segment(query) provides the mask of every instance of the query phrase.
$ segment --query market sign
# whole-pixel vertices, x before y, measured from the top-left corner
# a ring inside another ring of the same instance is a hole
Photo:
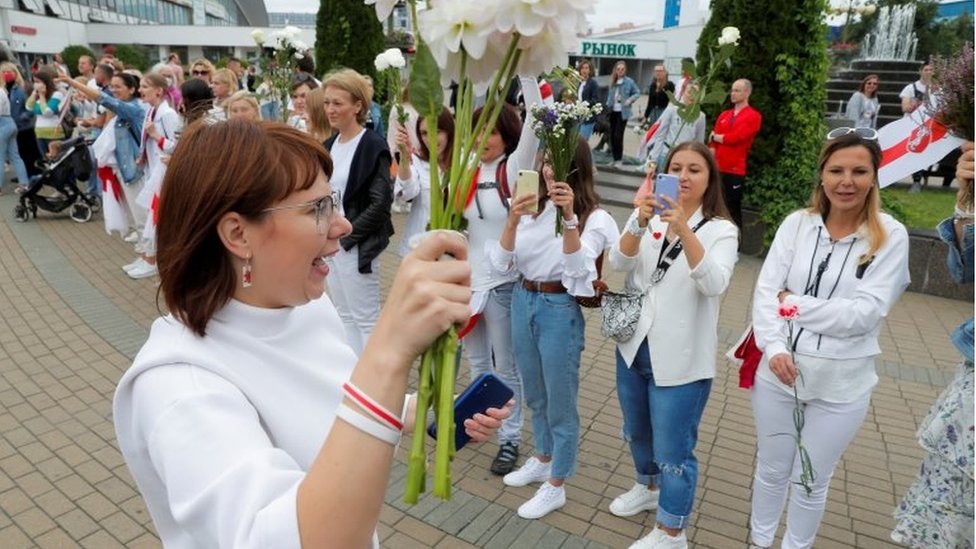
[[[636,50],[637,44],[625,42],[605,42],[581,41],[581,55],[585,56],[635,58],[637,57]]]
[[[21,34],[31,36],[35,36],[37,33],[37,28],[31,27],[12,25],[11,28],[11,32],[17,34]]]

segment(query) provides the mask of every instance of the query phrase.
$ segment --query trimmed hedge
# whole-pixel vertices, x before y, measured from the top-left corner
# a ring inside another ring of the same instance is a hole
[[[362,0],[321,0],[316,22],[316,38],[315,55],[316,71],[319,76],[340,68],[351,68],[362,74],[371,76],[375,82],[376,74],[374,63],[375,56],[385,50],[385,38],[382,27],[376,16],[375,8],[371,5],[365,5]]]

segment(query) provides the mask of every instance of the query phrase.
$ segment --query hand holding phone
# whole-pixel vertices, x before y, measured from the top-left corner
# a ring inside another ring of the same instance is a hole
[[[538,196],[539,192],[539,172],[532,170],[519,170],[515,195],[513,202],[517,202],[521,198],[531,194]],[[538,203],[537,201],[526,206],[526,212],[534,214],[538,212]]]
[[[663,173],[656,176],[654,191],[654,196],[658,205],[655,209],[654,214],[660,215],[666,210],[670,209],[668,202],[663,198],[667,196],[674,202],[678,202],[679,186],[679,178],[672,174]]]
[[[462,448],[472,438],[465,432],[464,421],[478,414],[483,414],[490,408],[501,408],[513,397],[514,393],[505,383],[491,373],[486,373],[479,377],[460,395],[455,399],[454,408],[455,436],[455,450]],[[428,427],[427,431],[430,436],[436,438],[436,423],[431,423]]]

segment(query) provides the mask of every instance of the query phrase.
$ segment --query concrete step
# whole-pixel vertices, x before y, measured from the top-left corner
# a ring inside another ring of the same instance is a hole
[[[599,171],[595,180],[595,186],[601,200],[601,204],[628,208],[632,208],[634,195],[642,183],[644,178],[641,174],[628,167],[624,169],[618,169],[605,166],[598,166]]]

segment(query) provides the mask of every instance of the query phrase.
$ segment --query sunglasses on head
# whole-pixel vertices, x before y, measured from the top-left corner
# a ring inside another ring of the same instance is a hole
[[[847,127],[839,127],[832,130],[826,134],[826,139],[831,140],[854,133],[856,136],[866,140],[878,140],[878,132],[874,129],[866,127],[859,127],[855,128]]]

